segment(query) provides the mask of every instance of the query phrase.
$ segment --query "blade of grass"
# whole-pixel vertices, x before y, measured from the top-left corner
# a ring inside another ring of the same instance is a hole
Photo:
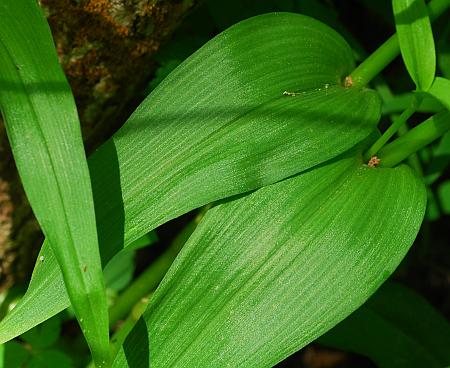
[[[107,305],[99,252],[92,192],[88,168],[82,140],[76,108],[71,92],[57,59],[49,28],[36,2],[28,0],[3,1],[0,5],[0,18],[2,22],[0,29],[0,104],[12,150],[27,196],[44,233],[57,259],[70,300],[97,365],[101,367],[107,365],[109,360]]]
[[[419,91],[427,91],[432,84],[435,76],[436,66],[436,55],[432,29],[427,7],[424,0],[393,0],[393,10],[400,49],[403,60],[410,75]]]

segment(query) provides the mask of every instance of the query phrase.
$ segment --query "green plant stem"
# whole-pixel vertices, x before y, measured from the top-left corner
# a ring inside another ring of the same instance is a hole
[[[111,356],[115,357],[120,348],[124,342],[126,338],[144,312],[149,303],[151,295],[147,295],[147,296],[140,299],[133,307],[127,318],[125,320],[120,327],[111,338],[110,348],[111,350]]]
[[[137,303],[144,297],[156,288],[173,262],[179,252],[202,218],[208,207],[205,207],[196,217],[196,218],[187,224],[161,256],[154,262],[140,275],[139,275],[117,299],[109,311],[109,323],[110,327],[114,326],[117,322],[125,317],[133,307]]]
[[[422,123],[391,143],[383,147],[379,152],[378,157],[380,160],[379,167],[392,167],[398,164],[407,158],[412,154],[418,151],[440,137],[448,131],[450,130],[450,112],[444,111],[433,116]]]
[[[182,241],[177,241],[178,236],[175,241],[166,249],[164,253],[153,262],[143,273],[139,275],[117,299],[109,311],[109,323],[110,327],[114,326],[117,322],[125,317],[133,306],[144,296],[157,287],[160,282],[184,244]]]
[[[351,85],[355,87],[362,87],[366,85],[399,55],[400,51],[397,34],[394,34],[367,58],[350,74],[351,80]]]
[[[403,126],[407,121],[414,113],[420,105],[422,98],[417,95],[414,95],[413,100],[411,106],[404,110],[402,114],[395,118],[393,122],[389,127],[383,134],[369,149],[366,153],[364,157],[367,161],[373,156],[391,139],[401,126]]]
[[[408,162],[408,163],[417,173],[420,177],[423,177],[424,175],[422,164],[419,157],[417,153],[413,153],[407,158]],[[399,136],[403,136],[409,132],[409,129],[405,123],[405,125],[400,126],[398,132]]]
[[[389,64],[400,54],[399,44],[397,35],[394,34],[357,67],[350,75],[346,83],[352,86],[359,87],[364,87]],[[428,5],[429,16],[431,21],[433,21],[437,18],[450,7],[450,0],[432,0]]]
[[[120,325],[120,326],[110,339],[110,353],[113,361],[120,348],[123,344],[126,338],[136,324],[139,319],[145,311],[150,301],[151,294],[148,294],[140,299],[132,308],[130,312],[124,321]],[[96,368],[92,359],[86,367],[87,368]],[[1,366],[0,364],[0,368],[4,368]]]

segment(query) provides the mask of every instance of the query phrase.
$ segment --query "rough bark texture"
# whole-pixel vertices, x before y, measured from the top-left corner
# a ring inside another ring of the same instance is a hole
[[[196,4],[197,0],[40,0],[39,2],[47,17],[52,31],[59,58],[75,96],[80,117],[86,147],[89,152],[105,140],[123,123],[126,113],[136,100],[135,96],[143,87],[154,70],[153,56],[176,28],[186,13]],[[43,238],[23,191],[12,157],[3,123],[0,126],[0,290],[7,288],[14,283],[26,280],[32,268]]]

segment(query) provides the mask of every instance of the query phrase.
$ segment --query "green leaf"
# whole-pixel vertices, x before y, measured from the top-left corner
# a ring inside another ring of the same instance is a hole
[[[104,264],[121,249],[160,224],[208,203],[270,184],[319,164],[349,149],[372,132],[380,116],[380,100],[373,90],[341,87],[340,82],[354,67],[351,50],[339,35],[319,22],[304,16],[286,13],[277,13],[255,17],[230,28],[212,40],[184,62],[154,90],[118,133],[88,160],[91,172],[101,255]],[[69,306],[59,271],[49,247],[45,243],[39,257],[44,257],[45,261],[37,263],[28,291],[20,303],[0,324],[0,342],[11,339]],[[285,91],[298,93],[285,96]]]
[[[61,319],[59,315],[57,315],[40,324],[42,325],[37,326],[20,336],[24,341],[28,342],[34,349],[42,349],[47,348],[51,346],[57,341],[60,336],[61,328]]]
[[[127,249],[138,249],[152,245],[158,241],[158,237],[156,231],[150,231],[150,232],[139,238],[128,245],[127,244]]]
[[[156,231],[151,231],[127,246],[127,248],[120,251],[108,262],[104,269],[104,276],[106,287],[113,290],[114,292],[118,292],[127,286],[132,279],[135,269],[135,260],[136,250],[150,245],[158,241]]]
[[[15,341],[12,341],[0,346],[0,368],[19,368],[24,367],[26,362],[30,359],[30,352],[21,344]]]
[[[439,186],[437,190],[438,194],[438,196],[442,211],[446,214],[450,214],[450,180],[447,180],[442,183]]]
[[[443,135],[438,144],[432,151],[432,158],[431,162],[428,167],[426,175],[424,178],[426,184],[430,185],[436,181],[439,178],[450,163],[450,132],[448,132]],[[449,123],[450,125],[450,118]]]
[[[153,296],[143,317],[128,337],[112,367],[221,367],[270,367],[315,339],[335,325],[356,309],[381,285],[397,266],[411,245],[418,231],[425,211],[426,193],[424,185],[406,165],[391,169],[370,168],[362,164],[362,158],[350,157],[319,167],[264,188],[246,196],[215,207],[208,212],[177,258]]]
[[[414,93],[410,92],[405,94],[395,95],[383,101],[382,115],[385,115],[404,112],[403,111],[411,106],[414,97]],[[423,99],[417,109],[417,112],[430,113],[437,113],[443,109],[443,105],[434,98],[430,96],[425,95]]]
[[[436,77],[431,87],[428,91],[428,95],[429,94],[435,98],[440,102],[450,111],[450,80],[445,78],[440,77]]]
[[[403,60],[408,71],[418,90],[425,91],[429,89],[434,80],[436,67],[436,55],[432,30],[427,8],[424,0],[393,0],[392,2],[397,33]]]
[[[432,187],[427,187],[427,207],[425,217],[427,221],[435,221],[439,219],[441,215],[441,210],[437,199],[436,196],[431,188]],[[425,179],[424,182],[426,183]]]
[[[379,166],[386,167],[391,167],[398,164],[420,149],[425,147],[443,135],[450,130],[450,112],[445,110],[432,116],[425,121],[413,128],[397,139],[381,148],[377,155],[380,161]]]
[[[368,356],[381,368],[424,368],[440,368],[450,364],[450,324],[423,298],[408,288],[395,283],[386,283],[359,309],[318,340],[322,344],[345,350],[351,351]]]
[[[69,86],[59,65],[50,30],[36,1],[31,0],[1,1],[0,16],[2,23],[0,30],[0,105],[17,167],[26,193],[38,221],[56,256],[73,307],[96,362],[101,366],[103,361],[107,361],[109,354],[109,342],[106,298],[99,252],[92,191],[76,108]]]
[[[133,277],[133,274],[135,269],[134,260],[136,252],[134,250],[124,249],[118,253],[109,261],[104,270],[104,275],[106,287],[117,292],[121,290],[129,284]]]
[[[47,350],[35,355],[29,363],[28,368],[50,368],[48,367],[57,368],[69,368],[73,367],[73,363],[71,358],[66,354],[60,351],[56,350]]]

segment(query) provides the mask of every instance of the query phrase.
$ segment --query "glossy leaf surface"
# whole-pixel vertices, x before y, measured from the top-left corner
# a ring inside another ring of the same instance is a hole
[[[381,368],[401,368],[405,367],[416,368],[440,368],[450,364],[450,324],[424,298],[407,288],[395,283],[386,283],[359,309],[318,340],[320,343],[340,349],[356,352],[368,356]]]
[[[341,87],[340,82],[354,67],[351,50],[342,38],[330,28],[308,17],[286,13],[275,13],[256,17],[237,24],[213,39],[183,63],[151,93],[118,133],[89,159],[93,187],[101,254],[104,263],[126,245],[163,223],[204,204],[270,184],[321,163],[347,150],[370,134],[376,125],[380,112],[379,98],[373,91]],[[37,263],[28,292],[12,313],[0,324],[0,342],[13,338],[69,306],[49,245],[45,244],[40,254],[46,261]]]
[[[397,33],[402,57],[408,71],[418,90],[427,91],[432,84],[435,76],[436,66],[436,54],[432,30],[427,8],[424,0],[393,0],[392,2]]]
[[[362,164],[361,158],[351,157],[318,167],[214,208],[208,212],[181,252],[152,298],[147,310],[127,339],[113,366],[118,367],[270,367],[315,339],[339,322],[362,304],[395,269],[413,242],[422,221],[426,202],[425,187],[407,166],[391,169],[374,169]]]
[[[99,251],[92,191],[87,163],[75,104],[69,86],[59,65],[49,28],[36,1],[24,0],[0,2],[0,18],[2,22],[0,29],[0,106],[18,170],[29,201],[58,261],[71,302],[96,362],[99,367],[109,360],[109,343],[107,305]]]

